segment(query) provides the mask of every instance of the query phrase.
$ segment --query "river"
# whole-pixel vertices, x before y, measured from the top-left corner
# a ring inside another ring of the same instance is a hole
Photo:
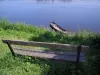
[[[54,21],[61,26],[61,27],[67,29],[65,30],[74,31],[78,31],[79,29],[83,30],[86,29],[96,32],[100,32],[100,0],[0,0],[0,19],[5,18],[9,20],[14,23],[19,22],[23,22],[27,24],[31,24],[33,25],[40,26],[42,25],[46,27],[49,27],[50,22]]]

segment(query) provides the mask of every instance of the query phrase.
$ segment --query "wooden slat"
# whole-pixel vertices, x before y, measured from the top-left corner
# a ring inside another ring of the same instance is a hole
[[[77,52],[65,52],[52,50],[44,50],[32,49],[19,48],[13,48],[13,50],[18,50],[25,51],[36,52],[45,53],[49,54],[47,53],[55,54],[53,53],[57,54],[61,54],[68,55],[76,56],[77,54]],[[84,54],[82,51],[80,56],[82,56],[83,58]]]
[[[18,45],[31,46],[35,46],[46,47],[51,48],[64,49],[71,49],[76,50],[78,46],[78,45],[64,44],[56,43],[52,43],[42,42],[28,41],[19,41],[7,40],[3,40],[4,43],[10,42],[8,43]],[[87,46],[81,45],[83,51],[84,50],[88,50],[89,47]]]
[[[62,52],[48,51],[32,51],[26,50],[16,49],[13,51],[17,54],[31,56],[35,57],[46,58],[55,60],[66,61],[72,61],[76,62],[77,53],[73,52]],[[85,59],[84,53],[81,52],[80,55],[80,60],[78,61],[82,62],[86,62]]]

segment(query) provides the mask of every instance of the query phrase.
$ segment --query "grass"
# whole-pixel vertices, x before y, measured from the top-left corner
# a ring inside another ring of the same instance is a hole
[[[68,62],[58,62],[49,60],[45,59],[47,60],[37,58],[33,58],[26,56],[20,56],[13,58],[10,52],[10,51],[7,46],[3,42],[2,44],[2,39],[20,40],[26,40],[37,41],[54,42],[64,43],[79,44],[89,45],[90,46],[90,50],[87,53],[87,62],[85,63],[80,63],[78,67],[78,74],[81,75],[99,75],[100,73],[99,71],[100,67],[99,68],[100,64],[100,34],[91,32],[89,31],[84,30],[77,33],[65,34],[57,33],[49,31],[49,29],[34,27],[36,26],[26,25],[22,23],[13,24],[6,20],[1,20],[0,23],[0,75],[75,75],[76,71],[75,68],[75,64]]]
[[[32,33],[30,33],[30,34],[25,32],[19,31],[20,32],[13,30],[5,30],[7,31],[4,30],[2,31],[0,31],[0,75],[30,75],[34,74],[35,75],[40,75],[40,66],[37,64],[30,64],[29,62],[25,62],[22,60],[18,58],[13,59],[11,54],[10,51],[6,45],[2,43],[1,39],[5,39],[20,40],[27,40],[28,37],[32,35]]]

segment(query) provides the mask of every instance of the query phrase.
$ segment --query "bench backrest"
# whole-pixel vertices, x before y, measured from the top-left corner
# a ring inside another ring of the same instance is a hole
[[[67,44],[53,43],[42,42],[28,41],[20,41],[16,40],[18,41],[10,40],[1,40],[5,43],[7,43],[13,55],[14,55],[13,48],[11,47],[12,43],[14,45],[19,45],[30,46],[34,46],[45,47],[53,49],[53,48],[56,49],[73,49],[71,50],[76,51],[77,49],[77,61],[79,61],[80,53],[82,51],[87,51],[89,47],[90,46],[78,45]]]
[[[28,41],[20,41],[16,40],[18,41],[10,40],[3,40],[4,43],[15,44],[13,45],[18,45],[31,46],[37,46],[44,47],[53,48],[57,49],[55,48],[60,49],[68,49],[77,50],[78,46],[81,46],[81,51],[87,51],[89,47],[90,46],[78,45],[67,44],[53,43],[42,42]]]

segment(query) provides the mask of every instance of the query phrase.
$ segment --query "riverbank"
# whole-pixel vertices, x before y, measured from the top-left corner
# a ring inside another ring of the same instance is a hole
[[[73,44],[83,44],[91,46],[89,52],[86,53],[87,61],[87,62],[83,64],[83,63],[80,64],[79,73],[79,75],[99,75],[100,63],[100,46],[100,34],[95,33],[86,31],[82,31],[77,33],[65,34],[63,34],[52,32],[48,29],[35,27],[36,26],[26,25],[22,23],[19,23],[15,24],[11,23],[6,20],[2,20],[1,22],[0,20],[0,74],[3,75],[52,75],[65,75],[69,74],[70,75],[74,75],[75,73],[74,66],[75,68],[74,64],[70,63],[68,63],[60,62],[60,63],[48,60],[36,59],[35,58],[33,59],[28,57],[20,58],[22,57],[17,57],[14,59],[13,59],[9,49],[8,48],[5,44],[3,44],[1,40],[3,39],[20,40],[25,40],[38,41],[55,42],[63,43],[67,43],[71,42]]]

